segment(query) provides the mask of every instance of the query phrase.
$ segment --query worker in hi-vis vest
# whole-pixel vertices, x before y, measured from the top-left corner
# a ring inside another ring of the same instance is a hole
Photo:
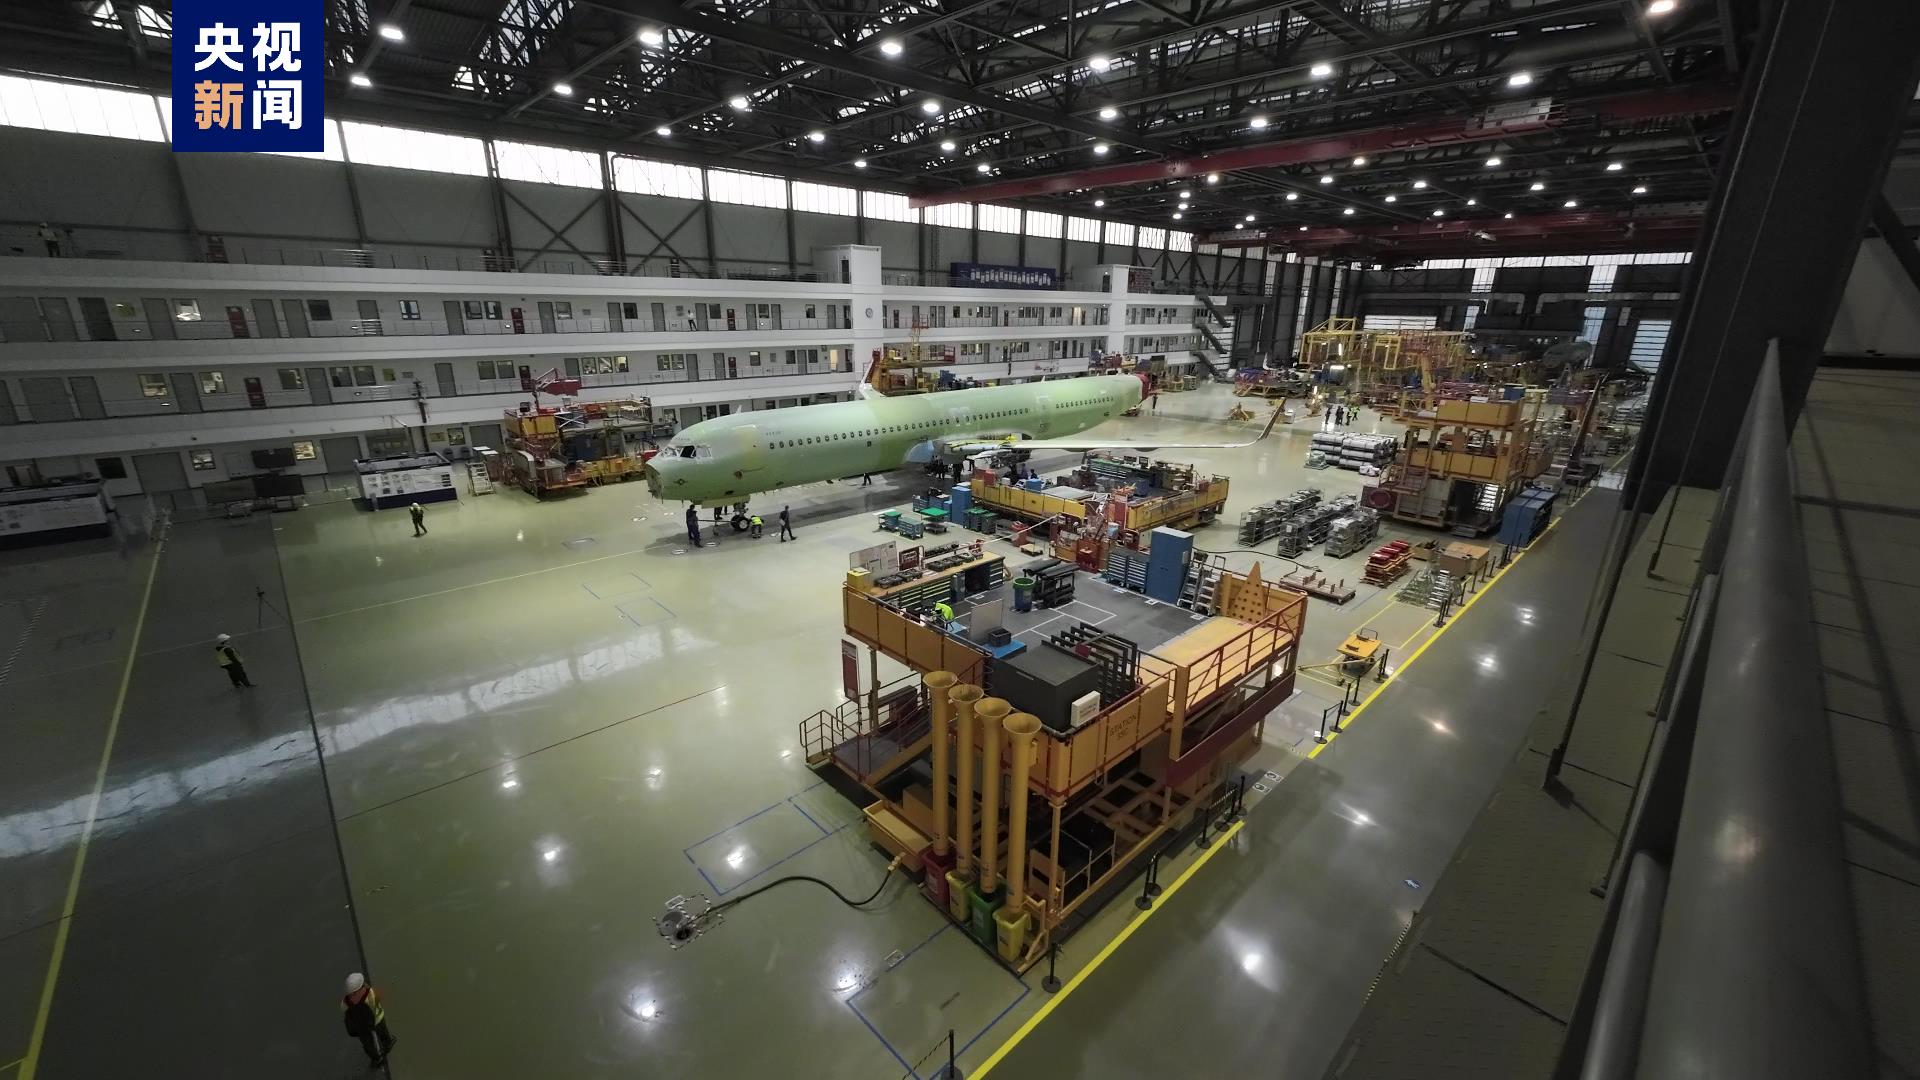
[[[358,1039],[373,1066],[380,1064],[397,1040],[390,1032],[378,994],[361,973],[355,972],[347,977],[344,994],[342,998],[343,1021],[348,1034]]]
[[[215,644],[216,662],[228,675],[234,688],[250,688],[254,686],[249,679],[241,659],[231,644],[231,636],[224,633],[217,635]]]
[[[946,601],[942,600],[935,603],[933,609],[935,615],[943,625],[951,624],[955,617],[954,608]]]

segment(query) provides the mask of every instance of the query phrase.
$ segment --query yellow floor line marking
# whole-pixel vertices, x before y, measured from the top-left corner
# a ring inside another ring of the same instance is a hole
[[[56,925],[56,934],[26,1053],[19,1061],[19,1080],[33,1080],[43,1046],[53,998],[75,909],[84,866],[97,819],[105,783],[134,667],[139,657],[139,646],[161,555],[164,551],[165,537],[164,532],[154,551],[110,720],[60,917]]]
[[[543,568],[516,574],[455,586],[435,591],[295,620],[298,624],[303,624],[356,614],[392,606],[525,578],[643,553],[647,549],[641,548]]]
[[[1300,674],[1329,686],[1344,690],[1347,684],[1320,675],[1313,671],[1303,669]]]
[[[1168,886],[1156,900],[1153,907],[1135,915],[1121,931],[1099,951],[1087,965],[1069,979],[1060,991],[1048,1000],[972,1073],[973,1080],[981,1080],[1067,998],[1147,920],[1166,906],[1168,900],[1236,834],[1246,824],[1243,818],[1218,835],[1209,847]]]

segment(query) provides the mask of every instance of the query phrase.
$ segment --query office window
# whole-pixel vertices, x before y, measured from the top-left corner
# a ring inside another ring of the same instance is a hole
[[[316,445],[313,441],[296,441],[291,444],[295,460],[315,460],[318,456]]]
[[[554,310],[556,318],[563,318],[570,319],[574,316],[571,302],[554,302]]]
[[[215,467],[215,460],[211,450],[189,450],[191,468],[195,471],[212,471]]]
[[[494,140],[494,149],[498,174],[503,178],[530,182],[598,189],[604,188],[599,155],[591,152],[500,140]]]
[[[970,228],[973,223],[974,204],[964,203],[949,203],[926,208],[923,212],[927,224],[957,228]]]
[[[751,350],[748,352],[749,366],[757,367],[762,365],[762,359],[760,351],[756,350]]]
[[[116,301],[112,303],[112,318],[117,319],[134,319],[140,316],[140,310],[132,303]]]
[[[1030,236],[1044,238],[1061,238],[1063,231],[1064,220],[1063,215],[1039,211],[1028,210],[1026,214],[1026,233]]]
[[[202,316],[197,299],[175,299],[173,302],[174,316],[177,321],[186,322],[200,321]]]
[[[341,366],[335,366],[328,369],[330,385],[334,387],[344,387],[349,388],[353,386],[352,371],[349,367]]]
[[[613,159],[613,175],[616,189],[629,193],[698,200],[703,194],[701,171],[698,167],[664,163],[615,155]]]
[[[804,307],[804,317],[808,319],[812,319],[817,317],[817,312],[816,305],[807,303]]]
[[[282,368],[276,370],[281,390],[296,391],[305,389],[304,375],[299,368]]]
[[[727,170],[709,169],[707,173],[709,199],[715,202],[783,209],[787,208],[787,182],[781,178]]]
[[[306,301],[309,321],[332,321],[330,301],[322,299],[310,299]]]
[[[355,365],[352,369],[354,386],[369,386],[378,385],[374,368],[370,365]]]
[[[167,377],[163,374],[142,373],[137,376],[143,397],[162,398],[169,396],[170,391]]]
[[[0,125],[158,142],[167,140],[151,97],[146,94],[0,75]],[[151,9],[146,7],[141,13],[144,18]]]
[[[484,318],[491,320],[498,320],[502,318],[502,307],[499,301],[484,301]]]
[[[127,475],[123,459],[119,457],[95,458],[95,473],[102,480],[126,479]]]
[[[855,216],[858,202],[858,193],[854,189],[797,181],[792,182],[793,209],[802,211],[843,216]]]
[[[483,308],[481,302],[476,300],[467,300],[462,303],[464,318],[475,320],[483,318]]]
[[[476,138],[343,120],[341,128],[347,154],[355,164],[393,167],[474,176],[488,175],[483,142]]]
[[[202,394],[224,393],[225,389],[223,372],[218,371],[203,371],[198,374]]]
[[[920,211],[911,207],[907,196],[875,191],[861,191],[862,214],[870,219],[915,223],[920,222]]]
[[[980,230],[1014,234],[1018,234],[1022,231],[1021,212],[1019,208],[988,204],[977,205],[978,225]]]
[[[418,320],[422,317],[418,300],[401,299],[398,303],[401,320]]]
[[[394,384],[397,380],[395,370],[390,368],[383,369],[381,382],[388,384]]]

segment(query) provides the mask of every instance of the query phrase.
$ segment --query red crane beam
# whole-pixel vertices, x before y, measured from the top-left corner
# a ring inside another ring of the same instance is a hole
[[[1395,125],[1290,140],[1193,157],[1124,164],[962,187],[910,197],[912,207],[925,207],[958,202],[978,202],[1199,177],[1211,173],[1345,160],[1360,155],[1494,141],[1594,121],[1628,124],[1666,118],[1730,111],[1738,98],[1733,87],[1709,84],[1614,96],[1501,120],[1481,116]]]
[[[1625,213],[1589,212],[1506,218],[1468,219],[1346,227],[1317,227],[1304,230],[1254,230],[1202,235],[1197,240],[1224,248],[1275,247],[1303,254],[1331,254],[1395,258],[1469,254],[1490,256],[1539,253],[1547,249],[1584,252],[1606,248],[1630,248],[1640,250],[1690,249],[1702,220],[1696,215],[1637,216]]]

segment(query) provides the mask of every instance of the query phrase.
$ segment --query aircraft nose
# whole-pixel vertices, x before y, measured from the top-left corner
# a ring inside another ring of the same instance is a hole
[[[662,466],[664,462],[657,457],[648,461],[645,467],[645,476],[646,484],[650,493],[657,498],[661,496],[663,488]]]

